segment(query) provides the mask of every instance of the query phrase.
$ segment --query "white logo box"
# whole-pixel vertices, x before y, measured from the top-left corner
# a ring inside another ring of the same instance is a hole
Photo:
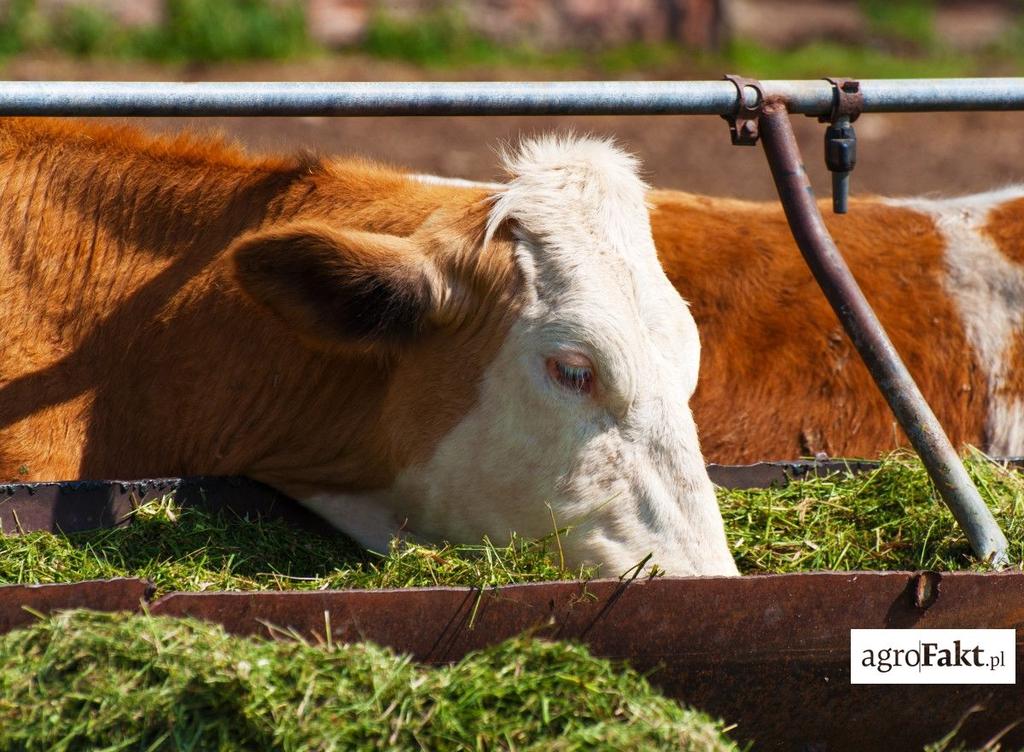
[[[1014,629],[851,629],[851,684],[1016,684],[1016,635]]]

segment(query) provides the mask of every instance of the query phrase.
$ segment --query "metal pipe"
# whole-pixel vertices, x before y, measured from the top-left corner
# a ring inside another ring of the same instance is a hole
[[[850,180],[851,172],[856,163],[856,137],[850,116],[839,116],[825,131],[825,163],[831,174],[833,207],[833,212],[837,214],[847,214],[850,189]]]
[[[802,160],[786,107],[778,102],[770,102],[763,109],[759,123],[762,144],[793,235],[814,276],[914,448],[920,456],[940,495],[952,512],[977,556],[998,566],[1008,563],[1007,540],[973,484],[951,443],[886,334],[832,239],[819,212]]]
[[[301,115],[374,116],[539,115],[688,114],[727,115],[736,111],[738,93],[729,81],[531,82],[386,83],[376,82],[88,82],[0,81],[0,115],[151,116],[238,116]],[[1024,78],[990,78],[986,79],[936,79],[862,80],[863,112],[929,112],[951,110],[1024,110]],[[833,87],[827,80],[763,82],[766,99],[783,99],[792,114],[828,115],[833,105]]]

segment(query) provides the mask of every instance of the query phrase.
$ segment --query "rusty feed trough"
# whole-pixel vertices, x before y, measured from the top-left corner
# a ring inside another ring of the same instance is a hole
[[[430,663],[456,661],[467,652],[527,631],[544,637],[582,641],[597,655],[628,661],[667,694],[738,724],[734,737],[755,741],[757,749],[853,750],[873,749],[912,750],[946,735],[966,715],[976,709],[964,725],[963,739],[981,744],[1024,716],[1024,691],[1016,686],[851,686],[849,682],[849,628],[1017,627],[1024,623],[1024,573],[821,573],[730,578],[676,578],[546,583],[488,589],[454,588],[310,592],[218,593],[169,593],[154,599],[149,583],[136,579],[57,585],[0,587],[0,632],[30,623],[36,615],[70,607],[124,612],[145,608],[154,615],[194,616],[220,623],[234,633],[272,636],[291,629],[311,640],[353,641],[372,640]],[[65,483],[0,486],[0,522],[5,530],[75,531],[122,524],[138,502],[171,494],[182,504],[278,518],[309,527],[326,525],[271,489],[247,480],[211,478],[114,483]],[[730,487],[756,487],[806,473],[837,470],[842,463],[768,463],[741,467],[711,466],[714,481]],[[1005,737],[1010,744],[1024,744],[1024,728]],[[1018,648],[1018,671],[1024,676],[1024,650]]]
[[[1024,697],[1016,686],[851,686],[849,682],[849,629],[854,628],[1024,627],[1024,572],[998,574],[824,573],[722,579],[708,578],[553,583],[499,588],[485,592],[452,588],[304,593],[168,594],[152,602],[148,584],[138,580],[0,589],[0,629],[8,630],[33,618],[32,613],[81,606],[110,610],[146,608],[152,613],[203,616],[240,633],[267,633],[268,623],[316,638],[329,630],[334,641],[370,639],[432,662],[455,660],[467,651],[526,630],[549,637],[579,639],[600,655],[628,660],[668,693],[738,724],[735,735],[762,748],[818,750],[915,749],[946,734],[965,718],[962,739],[979,745],[1010,727],[1003,741],[1013,748],[1024,744]],[[719,82],[409,83],[146,83],[0,82],[0,115],[170,116],[199,115],[363,115],[696,114],[725,116],[735,144],[762,143],[795,239],[812,271],[979,558],[1004,563],[1007,543],[828,235],[812,197],[789,120],[791,112],[827,121],[826,158],[833,175],[834,210],[844,212],[855,155],[854,120],[862,113],[1024,109],[1024,79],[753,81],[732,76]],[[121,523],[135,501],[174,492],[182,503],[283,516],[310,527],[324,525],[270,490],[242,480],[196,479],[122,483],[82,483],[0,487],[0,521],[5,531],[74,530]],[[753,487],[817,467],[776,464],[712,469],[713,478],[722,485]],[[1024,653],[1017,649],[1018,676]]]

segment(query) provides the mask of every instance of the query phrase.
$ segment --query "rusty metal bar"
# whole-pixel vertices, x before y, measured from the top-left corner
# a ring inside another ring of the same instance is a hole
[[[98,580],[74,583],[31,585],[20,584],[0,586],[0,634],[29,625],[37,619],[39,614],[47,615],[60,610],[84,608],[101,611],[137,611],[153,594],[152,584],[145,580],[134,578],[117,578],[109,580]]]
[[[920,456],[941,497],[950,509],[978,557],[997,566],[1008,564],[1007,540],[971,480],[961,460],[882,327],[825,226],[806,173],[785,103],[768,100],[762,110],[759,126],[762,143],[786,216],[798,246],[818,283],[914,448]]]

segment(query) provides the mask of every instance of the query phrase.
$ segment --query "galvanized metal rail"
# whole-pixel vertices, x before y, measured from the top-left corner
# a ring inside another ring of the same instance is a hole
[[[967,474],[956,453],[861,292],[824,225],[812,195],[788,117],[793,113],[849,122],[849,113],[841,113],[844,94],[839,80],[750,82],[735,78],[726,81],[662,82],[285,83],[39,82],[0,82],[0,115],[155,116],[241,116],[302,115],[367,116],[545,115],[742,115],[747,118],[739,130],[733,122],[734,143],[753,144],[763,132],[763,143],[794,237],[817,280],[944,499],[979,557],[996,565],[1007,564],[1007,541]],[[966,110],[1024,110],[1024,78],[868,80],[856,82],[856,112],[928,112]],[[835,181],[845,191],[836,200],[837,210],[844,210],[848,170]]]
[[[208,116],[333,115],[337,116],[538,115],[729,115],[737,109],[736,86],[726,81],[582,82],[326,83],[316,82],[210,82],[194,83],[130,82],[0,81],[0,115],[127,116]],[[927,112],[965,110],[1024,110],[1024,78],[987,78],[977,79],[862,80],[863,112]],[[833,85],[827,81],[765,81],[761,82],[767,99],[784,99],[791,114],[828,115],[833,105]]]

